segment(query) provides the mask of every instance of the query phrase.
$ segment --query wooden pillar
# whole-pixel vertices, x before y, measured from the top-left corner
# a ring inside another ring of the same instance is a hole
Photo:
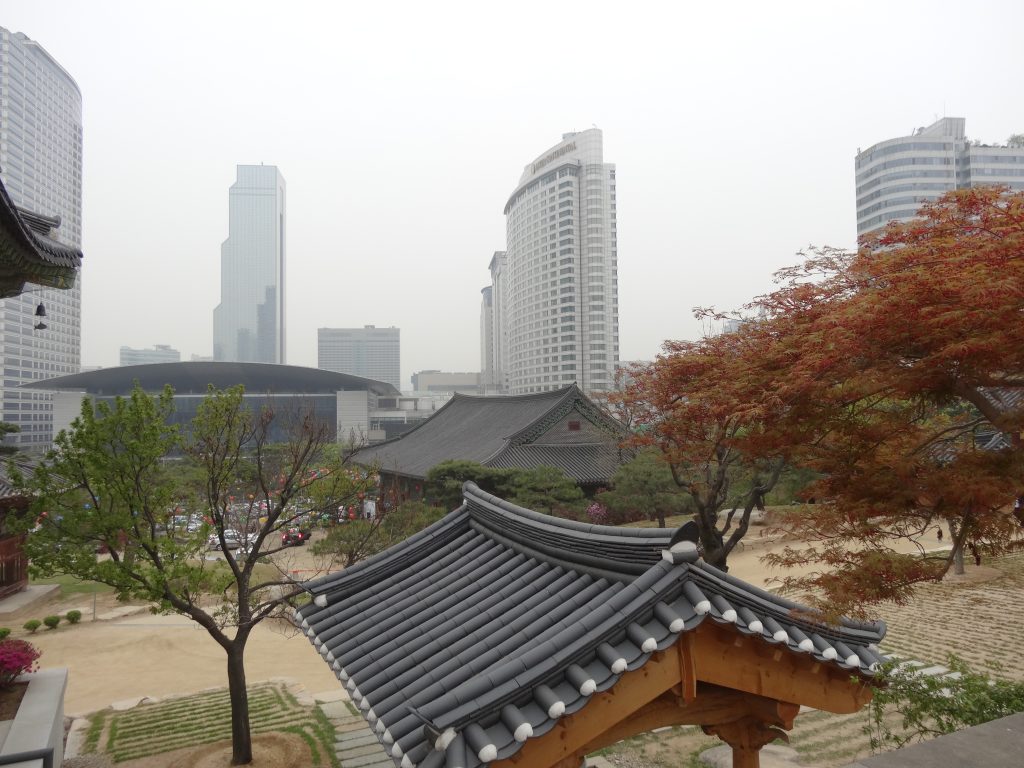
[[[729,723],[703,726],[704,733],[717,736],[732,748],[733,759],[732,764],[733,768],[760,768],[759,752],[762,747],[776,739],[781,739],[788,743],[788,736],[784,731],[755,718],[746,717]]]

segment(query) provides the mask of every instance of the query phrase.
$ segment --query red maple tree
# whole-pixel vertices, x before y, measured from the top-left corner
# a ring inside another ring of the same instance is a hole
[[[643,439],[658,444],[682,485],[722,464],[712,458],[736,452],[747,464],[791,462],[814,470],[819,478],[805,492],[823,503],[798,507],[785,524],[799,542],[767,559],[776,566],[814,566],[813,573],[785,578],[787,588],[815,594],[833,609],[853,612],[875,600],[906,600],[917,582],[941,577],[967,551],[979,558],[1018,546],[1020,528],[1012,503],[1024,487],[1024,466],[1019,444],[1024,414],[1024,195],[995,187],[955,191],[922,208],[918,218],[865,238],[856,254],[828,248],[810,250],[801,265],[778,273],[779,288],[745,308],[754,317],[735,332],[693,342],[669,343],[657,361],[639,372],[623,397],[642,410]],[[912,541],[935,524],[950,529],[952,552],[897,552],[897,540]],[[709,563],[718,557],[712,540]]]

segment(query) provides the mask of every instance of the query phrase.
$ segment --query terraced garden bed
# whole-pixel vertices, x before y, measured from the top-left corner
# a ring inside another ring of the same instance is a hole
[[[126,711],[103,710],[90,716],[90,725],[83,751],[87,753],[98,752],[105,754],[116,764],[230,739],[230,706],[228,693],[225,689],[170,699],[160,702],[142,705]],[[264,684],[249,688],[250,721],[253,735],[274,732],[294,733],[300,736],[310,748],[314,766],[339,768],[333,751],[334,729],[319,708],[301,705],[282,685]]]

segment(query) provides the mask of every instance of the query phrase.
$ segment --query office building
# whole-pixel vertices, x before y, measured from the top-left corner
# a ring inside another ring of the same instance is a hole
[[[167,345],[159,344],[150,349],[135,349],[125,346],[120,346],[119,366],[142,365],[146,364],[180,362],[180,352]]]
[[[238,165],[236,182],[229,189],[229,234],[221,249],[221,303],[214,309],[213,324],[214,359],[218,361],[286,363],[285,295],[286,243],[286,196],[285,181],[275,166]]]
[[[45,217],[50,237],[76,250],[81,246],[82,216],[82,96],[73,78],[38,42],[0,27],[0,175],[14,205]],[[48,392],[19,390],[18,386],[79,371],[81,350],[81,280],[76,280],[74,286],[66,290],[25,285],[21,295],[0,301],[3,347],[2,420],[20,426],[20,433],[9,436],[8,441],[22,448],[48,447],[53,437],[52,395]],[[37,317],[41,304],[45,311],[45,323]]]
[[[368,325],[361,328],[318,328],[318,368],[385,382],[401,390],[400,359],[400,331],[397,327],[383,328]]]
[[[481,369],[480,378],[483,391],[498,391],[494,381],[495,372],[494,367],[494,347],[493,328],[494,320],[493,297],[493,286],[485,286],[481,291],[480,324],[480,351]]]
[[[967,140],[964,117],[945,117],[926,127],[919,128],[912,135],[886,140],[858,153],[855,159],[857,220],[858,236],[883,228],[890,220],[904,221],[915,217],[922,204],[936,200],[948,191],[987,185],[1006,185],[1015,190],[1024,190],[1024,141],[1016,141],[1001,145],[991,145]]]
[[[444,372],[437,370],[424,370],[413,374],[411,378],[413,388],[413,392],[424,394],[451,394],[457,392],[468,394],[479,394],[481,387],[481,374],[474,372]]]
[[[614,389],[614,375],[619,352],[615,165],[603,162],[602,133],[597,128],[563,135],[562,140],[528,164],[505,206],[507,246],[502,260],[492,259],[492,279],[498,266],[498,280],[492,282],[492,302],[495,307],[495,339],[505,346],[500,355],[505,392],[516,395],[556,390],[574,383],[586,394]]]
[[[507,368],[507,326],[503,319],[506,306],[506,271],[507,255],[505,251],[495,251],[489,265],[491,276],[491,284],[482,289],[481,314],[481,375],[484,391],[490,393],[504,393],[508,391],[508,384],[505,375]]]

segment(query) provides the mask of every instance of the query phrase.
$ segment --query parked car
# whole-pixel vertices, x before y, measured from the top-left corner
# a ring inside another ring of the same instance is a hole
[[[224,530],[224,544],[227,549],[239,549],[245,544],[246,538],[236,530]],[[207,547],[210,550],[221,550],[221,543],[218,534],[214,533],[209,536]]]
[[[304,546],[311,536],[310,530],[297,527],[290,527],[282,531],[281,546]]]

